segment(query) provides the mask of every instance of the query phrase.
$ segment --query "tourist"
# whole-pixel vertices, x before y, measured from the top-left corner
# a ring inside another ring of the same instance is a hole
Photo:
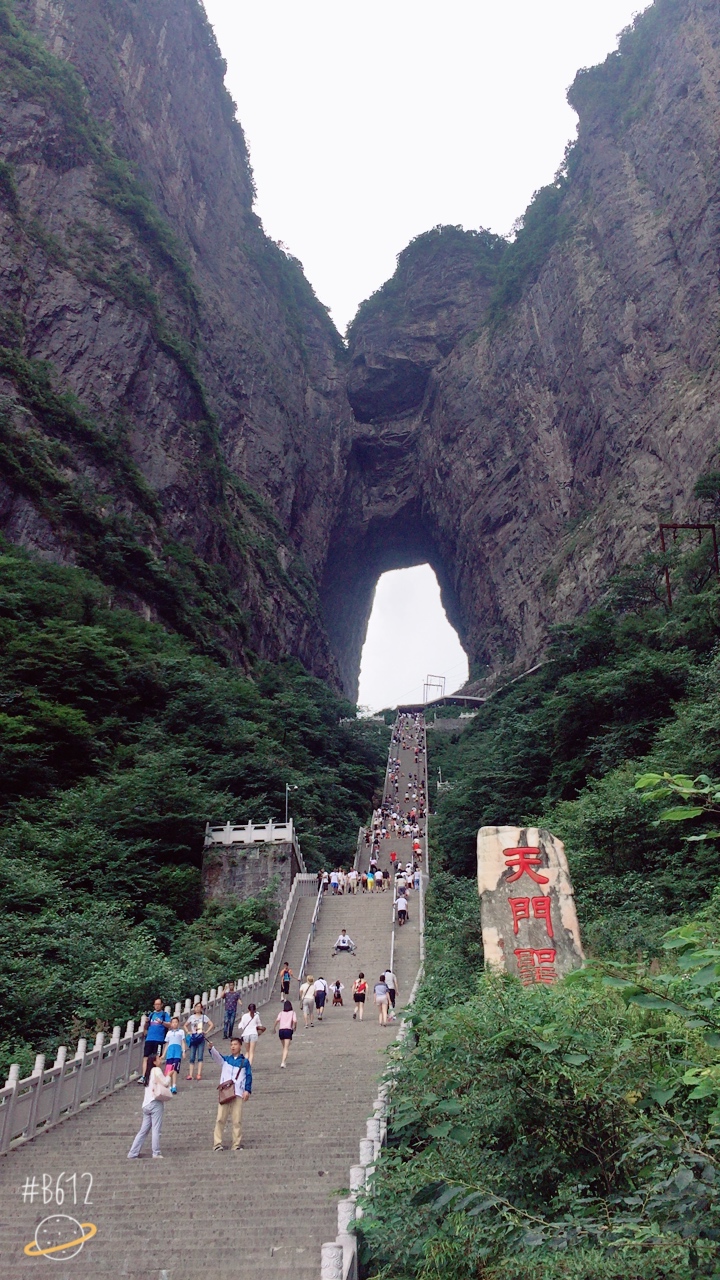
[[[353,867],[348,874],[347,879],[347,884],[348,892],[354,895],[357,893],[358,877],[358,871]]]
[[[285,1068],[290,1043],[297,1025],[297,1018],[290,1001],[286,1000],[283,1005],[283,1010],[277,1014],[275,1023],[282,1046],[281,1068]]]
[[[333,870],[330,877],[331,888],[333,896],[337,896],[339,891],[339,874],[337,870]]]
[[[314,1014],[315,1010],[314,991],[314,979],[312,975],[307,975],[306,979],[300,987],[299,992],[304,1020],[304,1025],[306,1029],[314,1025]]]
[[[343,928],[334,945],[333,956],[340,952],[344,952],[348,951],[355,955],[356,947],[354,942],[349,936],[345,928]]]
[[[385,980],[385,975],[381,974],[379,980],[374,987],[374,993],[375,1003],[378,1009],[378,1022],[383,1026],[387,1025],[389,1000],[388,987]]]
[[[325,1003],[328,992],[328,985],[324,978],[319,977],[314,984],[314,1001],[316,1009],[318,1013],[318,1021],[322,1021]]]
[[[240,1000],[239,992],[236,991],[234,982],[230,982],[226,991],[223,997],[224,1005],[224,1014],[223,1035],[224,1039],[228,1039],[232,1035],[238,1004]]]
[[[419,868],[420,867],[416,867],[413,874],[413,881],[415,890],[419,892],[421,885],[421,872]]]
[[[353,1014],[353,1020],[357,1019],[362,1022],[365,1002],[368,988],[368,984],[362,971],[361,971],[352,986],[352,993],[355,1006]]]
[[[185,1055],[185,1033],[180,1027],[180,1017],[174,1016],[171,1020],[169,1029],[166,1034],[164,1068],[170,1084],[172,1094],[177,1094],[177,1083],[181,1067],[182,1059]]]
[[[343,1006],[342,993],[344,989],[344,986],[339,979],[336,979],[332,986],[332,1006],[334,1007]]]
[[[286,999],[288,998],[290,989],[290,983],[294,975],[287,961],[285,961],[283,967],[280,977],[280,991],[282,996]]]
[[[388,988],[388,993],[390,1005],[394,1011],[396,999],[398,991],[397,980],[394,972],[386,969],[385,978],[385,982]]]
[[[150,1057],[161,1056],[167,1030],[170,1024],[170,1016],[164,1009],[161,998],[155,998],[153,1009],[149,1015],[145,1035],[143,1065],[142,1074],[138,1081],[139,1084],[146,1085],[147,1081],[148,1062]]]
[[[396,901],[397,914],[398,922],[398,926],[401,927],[408,921],[408,899],[403,895],[399,895]]]
[[[363,895],[367,891],[368,887],[368,881],[367,874],[364,870],[361,875],[361,886]]]
[[[260,1016],[254,1003],[249,1003],[248,1010],[238,1025],[238,1035],[241,1040],[243,1054],[246,1056],[252,1066],[254,1059],[254,1054],[259,1035],[263,1033],[266,1028],[262,1025]]]
[[[232,1125],[232,1149],[236,1151],[242,1148],[242,1102],[250,1097],[252,1089],[252,1066],[242,1052],[241,1040],[236,1036],[231,1037],[230,1055],[221,1055],[212,1042],[208,1041],[211,1058],[221,1066],[220,1084],[230,1081],[234,1083],[235,1096],[232,1102],[218,1104],[214,1135],[214,1152],[222,1152],[224,1129],[229,1121]]]
[[[201,1080],[206,1037],[214,1030],[214,1025],[205,1012],[201,1003],[197,1002],[194,1007],[193,1012],[187,1019],[184,1025],[184,1030],[189,1036],[189,1072],[186,1079],[193,1080],[194,1066],[197,1062],[197,1081]]]
[[[367,886],[370,893],[374,892],[375,885],[374,882],[374,871],[370,868],[367,874]]]
[[[148,1053],[146,1059],[147,1080],[142,1107],[142,1123],[128,1153],[128,1159],[138,1158],[148,1132],[152,1131],[152,1158],[162,1158],[160,1147],[160,1137],[164,1112],[164,1103],[171,1098],[171,1091],[165,1081],[159,1063],[159,1055]]]

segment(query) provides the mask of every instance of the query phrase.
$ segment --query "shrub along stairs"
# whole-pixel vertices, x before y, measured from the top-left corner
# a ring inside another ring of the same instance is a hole
[[[389,963],[393,905],[391,892],[324,898],[309,960],[309,972],[345,983],[345,1007],[326,1010],[323,1021],[304,1031],[295,978],[290,992],[299,1022],[286,1070],[280,1070],[280,1046],[272,1026],[281,1001],[276,994],[261,1010],[267,1030],[255,1054],[253,1096],[244,1106],[242,1151],[213,1154],[212,1136],[216,1107],[217,1066],[207,1060],[202,1083],[181,1081],[178,1095],[165,1105],[161,1161],[144,1158],[128,1162],[126,1154],[140,1121],[142,1089],[133,1083],[33,1141],[17,1147],[1,1162],[2,1208],[0,1242],[5,1280],[54,1273],[58,1280],[103,1276],[167,1280],[252,1276],[254,1280],[319,1276],[321,1243],[335,1238],[337,1192],[346,1186],[385,1063],[384,1050],[394,1037],[393,1026],[380,1028],[371,1000],[362,1024],[352,1018],[351,982],[361,968],[372,985]],[[96,1225],[97,1234],[73,1258],[28,1258],[23,1252],[42,1218],[65,1213],[70,1240],[76,1223]],[[409,995],[419,964],[418,920],[412,895],[410,924],[397,932],[395,963],[402,1005]],[[284,957],[298,975],[315,900],[301,898]],[[358,957],[331,957],[332,945],[344,925],[358,945]],[[62,1205],[49,1197],[62,1173],[65,1192]],[[215,1043],[228,1052],[220,1033]]]

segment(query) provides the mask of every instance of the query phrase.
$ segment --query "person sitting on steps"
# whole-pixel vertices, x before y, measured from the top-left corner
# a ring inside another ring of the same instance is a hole
[[[356,950],[356,946],[344,927],[334,945],[333,956],[340,952],[349,952],[354,955]]]

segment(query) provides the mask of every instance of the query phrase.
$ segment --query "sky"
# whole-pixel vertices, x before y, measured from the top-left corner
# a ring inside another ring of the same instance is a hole
[[[448,622],[441,604],[439,585],[431,566],[424,565],[384,573],[378,583],[361,664],[359,702],[363,710],[375,711],[404,702],[422,701],[426,676],[446,676],[446,693],[454,692],[468,677],[468,662],[457,635]]]
[[[636,0],[397,0],[203,0],[228,66],[226,83],[235,100],[249,147],[258,193],[256,208],[267,233],[299,258],[317,294],[343,332],[359,305],[393,273],[397,253],[416,235],[441,222],[509,234],[537,188],[551,181],[575,132],[577,119],[564,98],[578,68],[601,62],[616,46],[616,35],[645,4]],[[379,707],[408,697],[398,686],[411,684],[404,658],[391,678],[392,658],[383,635],[398,637],[408,617],[386,597],[384,583],[378,592],[364,657],[360,700]],[[457,661],[457,639],[444,618],[432,571],[404,570],[418,613],[418,584],[425,583],[421,609],[424,633],[434,638],[427,669],[447,674]]]

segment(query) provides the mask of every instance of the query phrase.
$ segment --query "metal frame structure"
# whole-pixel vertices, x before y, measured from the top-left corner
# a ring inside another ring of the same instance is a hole
[[[424,705],[430,701],[430,694],[432,690],[440,690],[437,696],[441,698],[445,696],[446,677],[440,676],[432,675],[428,674],[424,684],[423,699]]]

